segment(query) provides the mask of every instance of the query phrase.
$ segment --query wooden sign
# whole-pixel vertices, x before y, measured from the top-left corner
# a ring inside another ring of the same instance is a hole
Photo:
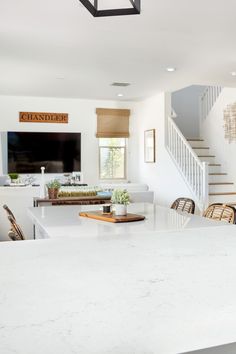
[[[55,113],[35,112],[19,112],[19,121],[21,122],[25,122],[44,123],[68,123],[68,114],[66,113]]]

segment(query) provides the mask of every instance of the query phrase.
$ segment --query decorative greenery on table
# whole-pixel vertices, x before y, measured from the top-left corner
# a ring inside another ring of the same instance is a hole
[[[58,181],[60,180],[55,179],[51,181],[46,184],[46,185],[48,189],[60,189],[61,185],[62,184]]]
[[[121,190],[117,189],[113,191],[111,200],[113,204],[119,204],[128,205],[130,201],[130,197],[127,191],[128,190]]]
[[[19,178],[19,174],[17,173],[10,173],[8,174],[11,180],[15,180]]]
[[[58,197],[64,198],[71,197],[85,197],[96,196],[97,194],[97,192],[93,190],[94,191],[88,191],[90,190],[86,191],[87,190],[83,191],[60,191]]]

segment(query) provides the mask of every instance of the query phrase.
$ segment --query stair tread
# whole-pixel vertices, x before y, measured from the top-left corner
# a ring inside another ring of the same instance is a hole
[[[218,175],[227,175],[227,173],[209,173],[209,175],[213,176]]]
[[[192,149],[211,149],[208,147],[192,147]]]
[[[208,166],[221,166],[221,164],[208,164]]]
[[[218,192],[216,193],[209,193],[209,196],[213,196],[228,195],[236,195],[236,192]]]
[[[235,183],[231,182],[210,182],[209,185],[232,185]]]
[[[205,141],[203,139],[199,138],[187,138],[187,141]]]
[[[198,155],[198,157],[212,157],[212,158],[216,156],[214,155]]]

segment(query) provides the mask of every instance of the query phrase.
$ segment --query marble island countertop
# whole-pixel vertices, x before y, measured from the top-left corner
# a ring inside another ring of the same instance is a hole
[[[0,354],[151,354],[175,354],[236,341],[236,311],[236,237],[235,226],[217,227],[145,234],[127,234],[121,238],[103,239],[79,238],[15,242],[0,243]]]
[[[28,213],[33,222],[36,226],[36,238],[53,238],[57,239],[63,237],[90,237],[94,238],[105,237],[122,237],[128,234],[167,232],[188,229],[196,229],[206,227],[217,227],[222,226],[222,222],[213,221],[196,215],[192,215],[185,213],[178,213],[172,209],[149,203],[133,203],[128,206],[128,212],[145,216],[145,220],[137,222],[116,224],[80,217],[78,212],[92,210],[99,210],[103,206],[95,205],[71,206],[61,206],[29,208]]]

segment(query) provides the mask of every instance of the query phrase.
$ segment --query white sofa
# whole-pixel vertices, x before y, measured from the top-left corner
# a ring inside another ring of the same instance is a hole
[[[148,202],[153,203],[154,199],[154,192],[149,190],[148,186],[146,184],[136,183],[102,183],[98,186],[100,187],[104,190],[108,190],[111,191],[115,189],[125,189],[129,192],[130,196],[131,202],[137,202],[135,203],[142,202]]]

